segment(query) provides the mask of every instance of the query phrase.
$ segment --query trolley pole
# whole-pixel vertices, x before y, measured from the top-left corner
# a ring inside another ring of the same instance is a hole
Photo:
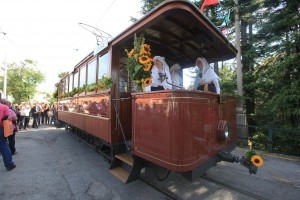
[[[248,141],[248,132],[246,126],[247,122],[246,119],[246,115],[243,111],[244,106],[243,93],[242,69],[241,54],[241,48],[240,23],[238,7],[238,0],[235,0],[235,23],[236,43],[236,47],[238,51],[237,54],[236,58],[237,62],[237,91],[238,95],[237,110],[237,125],[238,125],[237,129],[237,133],[240,138],[244,138],[240,142],[245,145],[247,145]]]

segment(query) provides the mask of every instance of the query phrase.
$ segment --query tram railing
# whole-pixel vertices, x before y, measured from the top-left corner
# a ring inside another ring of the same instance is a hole
[[[249,147],[257,150],[266,151],[272,153],[277,153],[296,156],[300,156],[300,129],[290,129],[276,128],[268,126],[262,126],[242,125],[238,125],[237,124],[238,128],[247,129],[248,133],[248,143]],[[245,139],[244,137],[239,139]]]

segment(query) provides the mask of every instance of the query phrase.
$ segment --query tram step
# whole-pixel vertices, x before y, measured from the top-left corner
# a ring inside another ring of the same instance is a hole
[[[129,172],[124,169],[120,167],[115,167],[117,168],[110,169],[109,172],[113,174],[116,177],[120,179],[123,183],[127,183],[128,178],[129,176]]]
[[[115,176],[125,183],[129,183],[138,179],[140,174],[141,169],[143,166],[143,160],[137,157],[131,157],[133,156],[125,153],[120,153],[122,154],[117,154],[113,160],[109,169],[110,172]]]
[[[116,155],[115,156],[115,157],[131,166],[133,166],[134,160],[133,162],[133,157],[131,155],[124,153]]]

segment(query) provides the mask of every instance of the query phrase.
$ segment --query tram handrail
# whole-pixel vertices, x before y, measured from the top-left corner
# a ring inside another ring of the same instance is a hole
[[[131,97],[126,98],[114,99],[111,100],[116,102],[113,104],[114,106],[115,111],[118,123],[120,127],[122,135],[125,145],[127,149],[127,150],[131,150],[130,149],[127,143],[125,135],[123,129],[119,116],[116,106],[117,101],[127,99],[131,99]]]

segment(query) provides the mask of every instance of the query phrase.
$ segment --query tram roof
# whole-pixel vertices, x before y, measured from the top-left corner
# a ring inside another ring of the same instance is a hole
[[[173,0],[171,1],[166,1],[156,7],[146,15],[117,36],[110,42],[112,46],[118,45],[122,48],[131,49],[133,45],[134,34],[144,34],[145,42],[146,43],[151,45],[151,52],[153,56],[157,55],[164,56],[168,64],[180,63],[182,67],[187,67],[194,66],[197,57],[203,57],[207,59],[209,63],[231,59],[236,56],[237,50],[227,39],[216,26],[212,24],[210,20],[204,15],[200,11],[195,5],[187,1],[181,0]]]

